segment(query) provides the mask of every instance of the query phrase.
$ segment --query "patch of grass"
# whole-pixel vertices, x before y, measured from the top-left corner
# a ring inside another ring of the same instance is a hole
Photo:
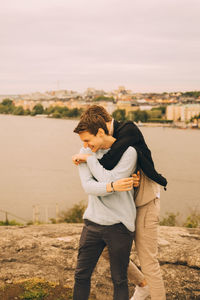
[[[0,299],[3,300],[72,300],[73,295],[73,291],[70,287],[46,281],[46,280],[38,278],[30,278],[32,279],[21,280],[16,282],[12,284],[4,284],[4,285],[0,287]],[[91,295],[90,300],[95,300],[96,296],[95,295]]]
[[[64,300],[71,300],[72,298],[72,289],[68,287],[59,285],[55,283],[48,282],[42,279],[34,278],[31,279],[18,281],[12,284],[5,284],[0,290],[0,299],[8,300],[12,299],[23,300],[57,300],[55,299]]]
[[[14,221],[16,220],[10,220],[12,221],[6,220],[8,221],[0,221],[0,226],[15,226],[17,225],[20,226],[24,224]]]
[[[21,296],[20,294],[20,299],[24,299],[29,300],[29,299],[42,300],[46,296],[49,294],[49,290],[52,286],[51,284],[41,280],[42,279],[33,279],[35,280],[31,280],[24,282],[23,286],[24,292]]]

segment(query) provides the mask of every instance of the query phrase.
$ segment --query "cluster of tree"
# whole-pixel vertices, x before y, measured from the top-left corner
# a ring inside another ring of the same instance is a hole
[[[74,108],[75,109],[70,109],[66,107],[54,106],[56,107],[51,106],[48,108],[44,109],[44,107],[40,103],[35,105],[32,110],[28,109],[25,109],[21,106],[15,106],[12,100],[8,99],[4,99],[0,105],[0,113],[3,114],[24,115],[30,115],[32,116],[44,114],[54,118],[73,118],[80,117],[81,113],[82,113],[82,109]]]
[[[8,99],[4,99],[2,102],[1,104],[0,102],[0,113],[3,114],[12,114],[15,108],[15,107],[12,100]]]
[[[126,119],[126,113],[125,109],[119,109],[115,110],[112,114],[112,116],[115,120],[120,121],[125,121]]]
[[[199,114],[195,116],[190,119],[190,122],[193,122],[195,120],[199,120],[200,118],[200,112]]]
[[[70,109],[66,107],[54,106],[56,107],[51,106],[50,107],[44,110],[44,113],[48,115],[53,118],[79,118],[83,111],[84,110],[76,108]]]
[[[24,110],[22,106],[18,106],[16,107],[13,102],[12,100],[8,99],[4,99],[0,105],[0,114],[6,114],[23,115],[29,115],[31,113],[30,110]]]
[[[156,107],[151,109],[151,110],[139,110],[129,112],[127,116],[126,113],[125,109],[119,109],[114,111],[112,115],[115,120],[121,121],[130,120],[136,122],[168,122],[165,118],[166,106],[159,106],[161,107]]]
[[[104,101],[111,102],[115,102],[115,99],[112,97],[107,97],[102,95],[97,97],[96,97],[92,100],[95,102]]]
[[[189,92],[182,93],[183,98],[184,97],[188,97],[199,98],[200,96],[200,91],[187,91]]]

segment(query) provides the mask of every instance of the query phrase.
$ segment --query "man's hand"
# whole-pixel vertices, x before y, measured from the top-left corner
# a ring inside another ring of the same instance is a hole
[[[137,171],[137,174],[132,174],[133,182],[133,187],[138,187],[140,184],[140,171]]]
[[[114,182],[113,185],[115,191],[129,191],[133,189],[133,178],[131,177],[127,178],[120,179]]]
[[[83,163],[87,162],[87,158],[92,155],[90,154],[77,154],[73,156],[72,155],[72,160],[75,165],[80,165],[78,164]]]

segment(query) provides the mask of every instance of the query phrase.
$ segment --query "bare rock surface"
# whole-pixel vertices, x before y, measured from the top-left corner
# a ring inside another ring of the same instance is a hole
[[[0,227],[0,284],[7,283],[11,284],[18,280],[36,277],[45,279],[49,281],[62,283],[72,287],[74,278],[74,271],[76,264],[77,252],[79,239],[83,224],[64,224],[53,224],[11,227]],[[165,227],[163,226],[159,228],[159,252],[158,257],[160,262],[167,293],[167,299],[200,299],[200,229],[193,229],[174,227]],[[100,258],[92,279],[92,289],[99,300],[112,300],[112,284],[110,276],[109,264],[102,258]],[[139,262],[133,247],[131,257],[139,266]],[[134,287],[130,281],[130,294],[133,291]]]

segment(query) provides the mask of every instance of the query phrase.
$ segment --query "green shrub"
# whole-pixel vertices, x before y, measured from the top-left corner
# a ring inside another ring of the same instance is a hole
[[[81,223],[83,222],[83,218],[82,217],[84,212],[86,208],[86,204],[83,202],[78,203],[80,204],[75,204],[72,208],[65,212],[62,212],[60,215],[59,222],[74,223]]]
[[[189,228],[198,228],[196,227],[200,226],[200,214],[198,214],[194,212],[195,213],[193,213],[189,216],[187,218],[184,224],[182,225]]]
[[[72,108],[74,109],[70,109],[68,113],[68,116],[69,118],[76,117],[80,116],[80,112],[78,108]]]
[[[25,111],[24,109],[24,115],[30,115],[31,113],[30,109],[26,109]]]
[[[44,112],[45,114],[50,115],[55,111],[55,107],[51,106],[47,108],[46,108]]]
[[[15,221],[16,220],[10,220],[12,221],[6,220],[8,221],[0,221],[0,226],[11,226],[22,225],[24,225],[20,223]]]
[[[12,114],[15,107],[12,100],[8,99],[4,99],[0,105],[0,113],[7,114]]]
[[[163,116],[164,114],[165,116],[167,106],[166,105],[162,105],[164,106],[154,107],[150,110],[153,111],[155,111],[160,110]]]
[[[137,110],[132,112],[132,120],[136,122],[140,122],[139,121],[143,122],[147,122],[149,117],[147,112],[148,111],[144,110],[143,111],[139,109]]]
[[[177,226],[177,221],[176,219],[178,215],[178,212],[177,214],[171,213],[166,213],[167,216],[163,218],[160,222],[160,225],[163,226]]]
[[[54,112],[53,112],[51,116],[54,118],[61,118],[62,115],[60,115],[62,114],[57,111],[56,111]]]
[[[15,115],[24,115],[24,110],[22,106],[18,106],[14,108],[13,113]]]
[[[162,117],[162,111],[158,109],[153,109],[149,111],[147,111],[148,116],[148,120],[153,119],[161,119]]]
[[[45,113],[44,112],[44,109],[42,105],[42,104],[39,103],[34,106],[32,111],[34,115],[41,114]]]

